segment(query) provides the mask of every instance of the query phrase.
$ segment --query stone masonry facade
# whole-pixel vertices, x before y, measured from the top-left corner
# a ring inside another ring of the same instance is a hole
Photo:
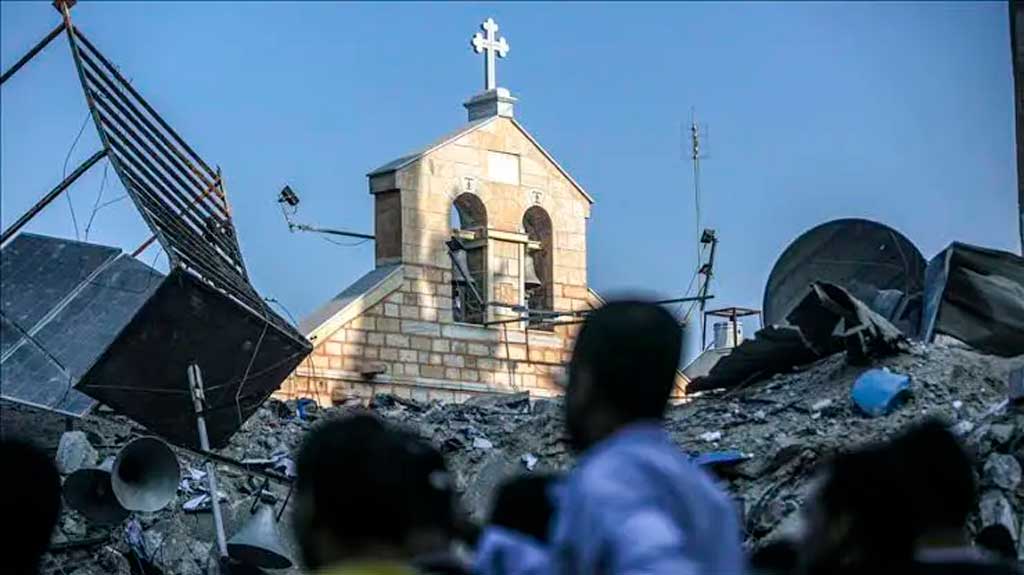
[[[571,313],[552,321],[555,325],[528,326],[511,307],[525,304],[523,281],[527,250],[546,249],[546,290],[551,309],[569,312],[597,307],[599,300],[586,286],[586,224],[592,201],[516,121],[496,116],[474,123],[410,161],[370,173],[370,191],[375,197],[376,267],[383,277],[331,316],[305,328],[315,347],[310,359],[299,367],[282,389],[282,397],[308,396],[328,404],[385,392],[422,400],[460,401],[476,394],[526,391],[537,397],[560,395],[578,321]],[[487,263],[479,284],[488,305],[484,319],[488,322],[514,320],[487,326],[453,321],[452,262],[444,243],[457,234]],[[457,198],[471,194],[484,209],[473,229],[457,230],[450,223]],[[524,215],[528,209],[541,210],[551,220],[548,237],[531,238],[524,231]]]

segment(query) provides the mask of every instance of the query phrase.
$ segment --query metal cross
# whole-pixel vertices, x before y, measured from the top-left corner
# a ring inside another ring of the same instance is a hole
[[[505,57],[509,50],[509,46],[504,37],[496,38],[498,26],[492,18],[488,18],[481,26],[486,33],[486,37],[478,31],[472,39],[471,44],[476,53],[482,53],[486,51],[485,60],[485,91],[493,90],[496,86],[496,75],[495,54],[501,57]]]

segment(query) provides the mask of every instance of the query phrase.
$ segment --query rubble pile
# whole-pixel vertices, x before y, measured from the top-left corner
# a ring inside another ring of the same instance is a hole
[[[1024,556],[1021,532],[1024,527],[1024,412],[1006,406],[1009,371],[1024,366],[1024,356],[1008,359],[984,355],[953,342],[928,345],[912,344],[906,353],[876,361],[872,366],[850,366],[841,353],[821,360],[799,371],[723,392],[706,392],[670,409],[665,426],[682,450],[695,456],[731,453],[712,468],[741,508],[749,547],[796,529],[816,466],[837,450],[890,436],[912,421],[930,415],[944,417],[975,452],[982,496],[972,530],[997,523],[1006,526]],[[423,403],[387,395],[377,396],[368,406],[385,418],[411,428],[434,443],[448,459],[465,508],[477,519],[484,517],[496,483],[508,476],[529,471],[564,470],[573,460],[564,437],[561,404],[556,400],[531,400],[525,395],[483,396],[462,404]],[[209,504],[195,501],[205,495],[201,459],[179,450],[183,478],[176,501],[159,513],[140,513],[116,526],[95,526],[70,509],[63,514],[46,572],[73,575],[137,572],[130,562],[148,560],[167,573],[195,574],[216,572]],[[322,409],[270,400],[245,425],[221,454],[243,461],[257,462],[286,475],[292,472],[290,457],[307,431],[319,421],[362,408],[356,405]],[[227,534],[235,533],[247,519],[255,498],[281,506],[289,495],[287,485],[259,480],[232,466],[218,465]],[[910,395],[888,415],[873,417],[860,411],[849,395],[855,379],[870,367],[910,376]],[[74,457],[86,463],[114,455],[119,448],[145,431],[119,415],[101,413],[78,424],[96,455],[80,444],[81,434],[64,441],[80,445]],[[287,540],[287,509],[280,528]]]

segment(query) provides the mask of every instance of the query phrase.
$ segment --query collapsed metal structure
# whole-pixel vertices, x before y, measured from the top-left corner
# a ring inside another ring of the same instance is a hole
[[[102,147],[2,234],[4,243],[99,160],[107,158],[153,235],[130,254],[137,257],[156,240],[167,254],[170,270],[166,277],[151,269],[160,282],[126,313],[110,314],[110,305],[88,302],[91,313],[76,319],[104,323],[103,351],[62,381],[11,387],[28,391],[29,385],[67,385],[108,405],[183,447],[208,449],[196,432],[194,403],[198,392],[211,446],[221,446],[311,351],[311,345],[297,330],[275,312],[250,283],[235,230],[221,172],[212,168],[156,111],[70,19],[70,0],[55,3],[63,22],[2,76],[4,82],[63,31],[67,37],[75,67]],[[5,298],[5,348],[20,346],[29,339],[66,373],[63,365],[32,336],[46,325],[18,326]],[[81,289],[69,288],[43,318],[48,322],[70,306],[84,307]],[[101,268],[82,269],[84,262],[66,261],[61,264],[66,273],[87,277]],[[195,365],[202,369],[205,389],[196,391],[185,374]],[[5,250],[5,265],[17,252]],[[5,367],[4,379],[19,373]],[[37,272],[22,268],[24,278]]]

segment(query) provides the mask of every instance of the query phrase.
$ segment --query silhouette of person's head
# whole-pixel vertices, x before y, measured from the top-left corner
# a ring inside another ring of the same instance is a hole
[[[305,566],[315,570],[337,562],[353,560],[394,560],[407,562],[417,555],[434,551],[447,545],[453,528],[454,498],[450,477],[441,454],[420,438],[406,431],[398,429],[367,413],[330,420],[314,428],[305,439],[298,456],[294,528]]]
[[[48,548],[60,511],[61,503],[61,486],[59,474],[50,457],[28,443],[15,440],[1,440],[0,445],[0,461],[4,462],[4,496],[0,505],[0,517],[5,518],[8,526],[3,535],[3,566],[12,573],[25,574],[37,573],[41,557]]]
[[[898,480],[887,477],[889,461],[884,451],[876,446],[869,446],[836,455],[827,465],[823,475],[807,507],[807,527],[800,551],[802,570],[810,575],[870,572],[864,570],[908,564],[912,558],[913,548],[909,523],[893,487]]]
[[[867,446],[836,456],[827,467],[825,478],[810,507],[808,534],[803,550],[803,559],[810,573],[866,572],[870,569],[890,569],[911,564],[918,548],[930,540],[942,547],[963,546],[967,518],[976,503],[976,488],[969,455],[942,422],[930,419],[909,427],[887,442]]]
[[[496,493],[488,523],[518,532],[531,537],[541,542],[549,542],[549,529],[554,512],[554,503],[552,499],[551,489],[558,476],[554,474],[533,474],[514,477],[501,484]]]
[[[905,505],[914,523],[913,527],[919,539],[938,538],[941,545],[956,543],[966,544],[966,529],[968,517],[977,504],[977,487],[973,471],[972,459],[960,442],[941,420],[927,419],[902,431],[888,445],[894,464],[900,466],[899,479],[905,491]]]
[[[569,381],[566,393],[566,422],[571,440],[577,449],[584,449],[613,433],[620,427],[638,420],[659,419],[663,416],[675,379],[682,347],[682,330],[671,314],[659,305],[641,301],[615,301],[589,314],[578,335],[569,368]]]

